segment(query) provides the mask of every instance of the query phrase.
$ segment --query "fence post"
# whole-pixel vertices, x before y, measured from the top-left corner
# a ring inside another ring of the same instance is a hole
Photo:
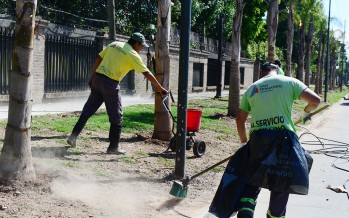
[[[97,32],[96,33],[96,37],[95,39],[98,53],[103,50],[105,41],[105,36],[104,32],[99,31]]]
[[[33,103],[40,103],[43,101],[44,95],[44,91],[45,65],[45,38],[46,40],[45,34],[49,21],[43,20],[39,18],[38,18],[35,25],[34,32],[34,54],[32,72],[33,76],[32,97]]]

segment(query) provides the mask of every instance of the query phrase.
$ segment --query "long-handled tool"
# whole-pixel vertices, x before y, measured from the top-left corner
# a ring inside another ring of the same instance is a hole
[[[170,194],[176,197],[183,198],[187,197],[188,187],[189,182],[193,180],[195,178],[203,174],[221,164],[229,160],[233,155],[217,163],[198,173],[190,177],[188,175],[185,179],[179,180],[175,180],[173,183],[173,185],[170,191]],[[322,111],[328,107],[329,107],[329,105],[325,105],[319,109],[309,114],[306,118],[308,120],[314,115]],[[295,122],[295,125],[303,121],[300,118],[299,120]]]
[[[175,180],[172,187],[170,191],[170,194],[176,197],[183,198],[184,198],[187,196],[188,186],[189,182],[193,180],[195,178],[201,175],[218,166],[229,160],[233,155],[217,163],[198,173],[190,177],[188,175],[185,179],[179,180]]]

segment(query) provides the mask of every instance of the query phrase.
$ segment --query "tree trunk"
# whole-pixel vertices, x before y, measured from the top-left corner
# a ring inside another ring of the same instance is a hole
[[[253,82],[257,81],[259,79],[260,65],[260,60],[258,56],[255,60],[254,64],[253,77]]]
[[[290,0],[289,12],[288,27],[287,42],[286,61],[286,70],[285,75],[287,76],[291,76],[292,74],[292,57],[293,47],[294,29],[294,10],[295,0]]]
[[[235,14],[233,19],[232,42],[231,67],[230,75],[229,88],[229,95],[228,112],[228,116],[236,117],[239,110],[240,100],[240,72],[239,67],[241,47],[241,29],[243,13],[244,4],[244,0],[235,0],[235,7],[236,5]]]
[[[322,47],[321,60],[319,80],[319,94],[322,94],[323,93],[324,77],[325,61],[325,41],[323,35],[323,31],[322,33],[322,42],[321,40]]]
[[[275,48],[276,38],[278,23],[278,0],[270,0],[269,3],[268,11],[267,16],[267,21],[268,41],[268,61],[273,62],[275,59]]]
[[[155,57],[156,62],[155,71],[155,77],[164,88],[168,90],[170,86],[169,82],[170,74],[170,65],[169,42],[169,38],[171,18],[171,10],[170,6],[171,2],[170,0],[158,0],[158,15],[156,40]],[[155,97],[155,111],[154,126],[154,130],[152,138],[161,140],[166,141],[170,140],[172,136],[172,121],[169,114],[163,104],[162,99],[160,95],[156,94]],[[168,98],[165,103],[170,106],[170,102]]]
[[[323,30],[321,27],[321,30],[319,32],[319,40],[317,62],[317,70],[315,82],[315,88],[314,92],[317,94],[320,94],[320,87],[322,84],[322,80],[321,82],[322,76],[321,77],[322,71],[322,66],[321,68],[322,63],[323,45],[322,41],[323,35]]]
[[[37,4],[37,0],[27,0],[25,1],[16,1],[16,22],[13,60],[12,69],[9,76],[9,110],[4,142],[0,158],[0,177],[2,181],[19,180],[29,181],[35,179],[35,174],[32,161],[31,146],[31,130],[30,126],[31,122],[32,96],[32,72],[34,35],[35,19],[35,15]]]
[[[330,85],[329,90],[334,90],[336,79],[336,66],[337,58],[334,56],[336,55],[334,51],[332,52],[331,53],[331,59],[330,61],[331,63],[330,67],[331,65],[330,74]]]
[[[299,32],[299,54],[298,58],[297,73],[297,79],[303,82],[304,80],[304,56],[305,51],[304,40],[305,36],[304,35],[304,25],[300,27]]]
[[[313,32],[314,17],[315,16],[311,15],[309,24],[307,37],[306,44],[306,53],[307,51],[305,58],[305,77],[304,81],[305,85],[309,86],[310,84],[310,68],[312,53]]]

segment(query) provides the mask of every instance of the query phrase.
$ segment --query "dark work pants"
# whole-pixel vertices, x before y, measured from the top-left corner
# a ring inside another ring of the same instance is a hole
[[[122,124],[122,108],[119,82],[118,82],[107,77],[97,73],[92,82],[91,92],[86,103],[85,104],[81,113],[89,118],[99,109],[104,101],[106,108],[110,123],[120,125]]]
[[[256,200],[260,192],[261,188],[254,186],[249,185],[247,184],[244,190],[241,198],[240,201],[239,207],[238,218],[243,217],[248,217],[252,218],[256,204]],[[272,191],[270,193],[270,197],[269,206],[266,218],[273,217],[273,218],[277,217],[284,217],[286,213],[286,208],[288,200],[289,194],[289,193],[276,192]]]

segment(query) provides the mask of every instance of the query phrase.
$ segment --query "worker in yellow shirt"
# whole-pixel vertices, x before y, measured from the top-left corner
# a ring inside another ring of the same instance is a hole
[[[109,119],[110,124],[109,137],[110,143],[106,153],[110,154],[125,154],[125,151],[121,149],[119,144],[122,126],[122,109],[120,89],[120,81],[124,78],[126,74],[132,70],[138,73],[142,73],[155,87],[157,92],[163,95],[167,94],[167,90],[163,88],[143,62],[138,53],[145,47],[148,47],[145,41],[145,37],[140,33],[136,32],[129,38],[128,42],[123,42],[115,41],[109,44],[97,57],[88,83],[91,89],[91,92],[78,120],[73,129],[71,134],[67,140],[68,144],[74,147],[78,136],[84,127],[87,121],[99,108],[104,102],[105,104]]]

